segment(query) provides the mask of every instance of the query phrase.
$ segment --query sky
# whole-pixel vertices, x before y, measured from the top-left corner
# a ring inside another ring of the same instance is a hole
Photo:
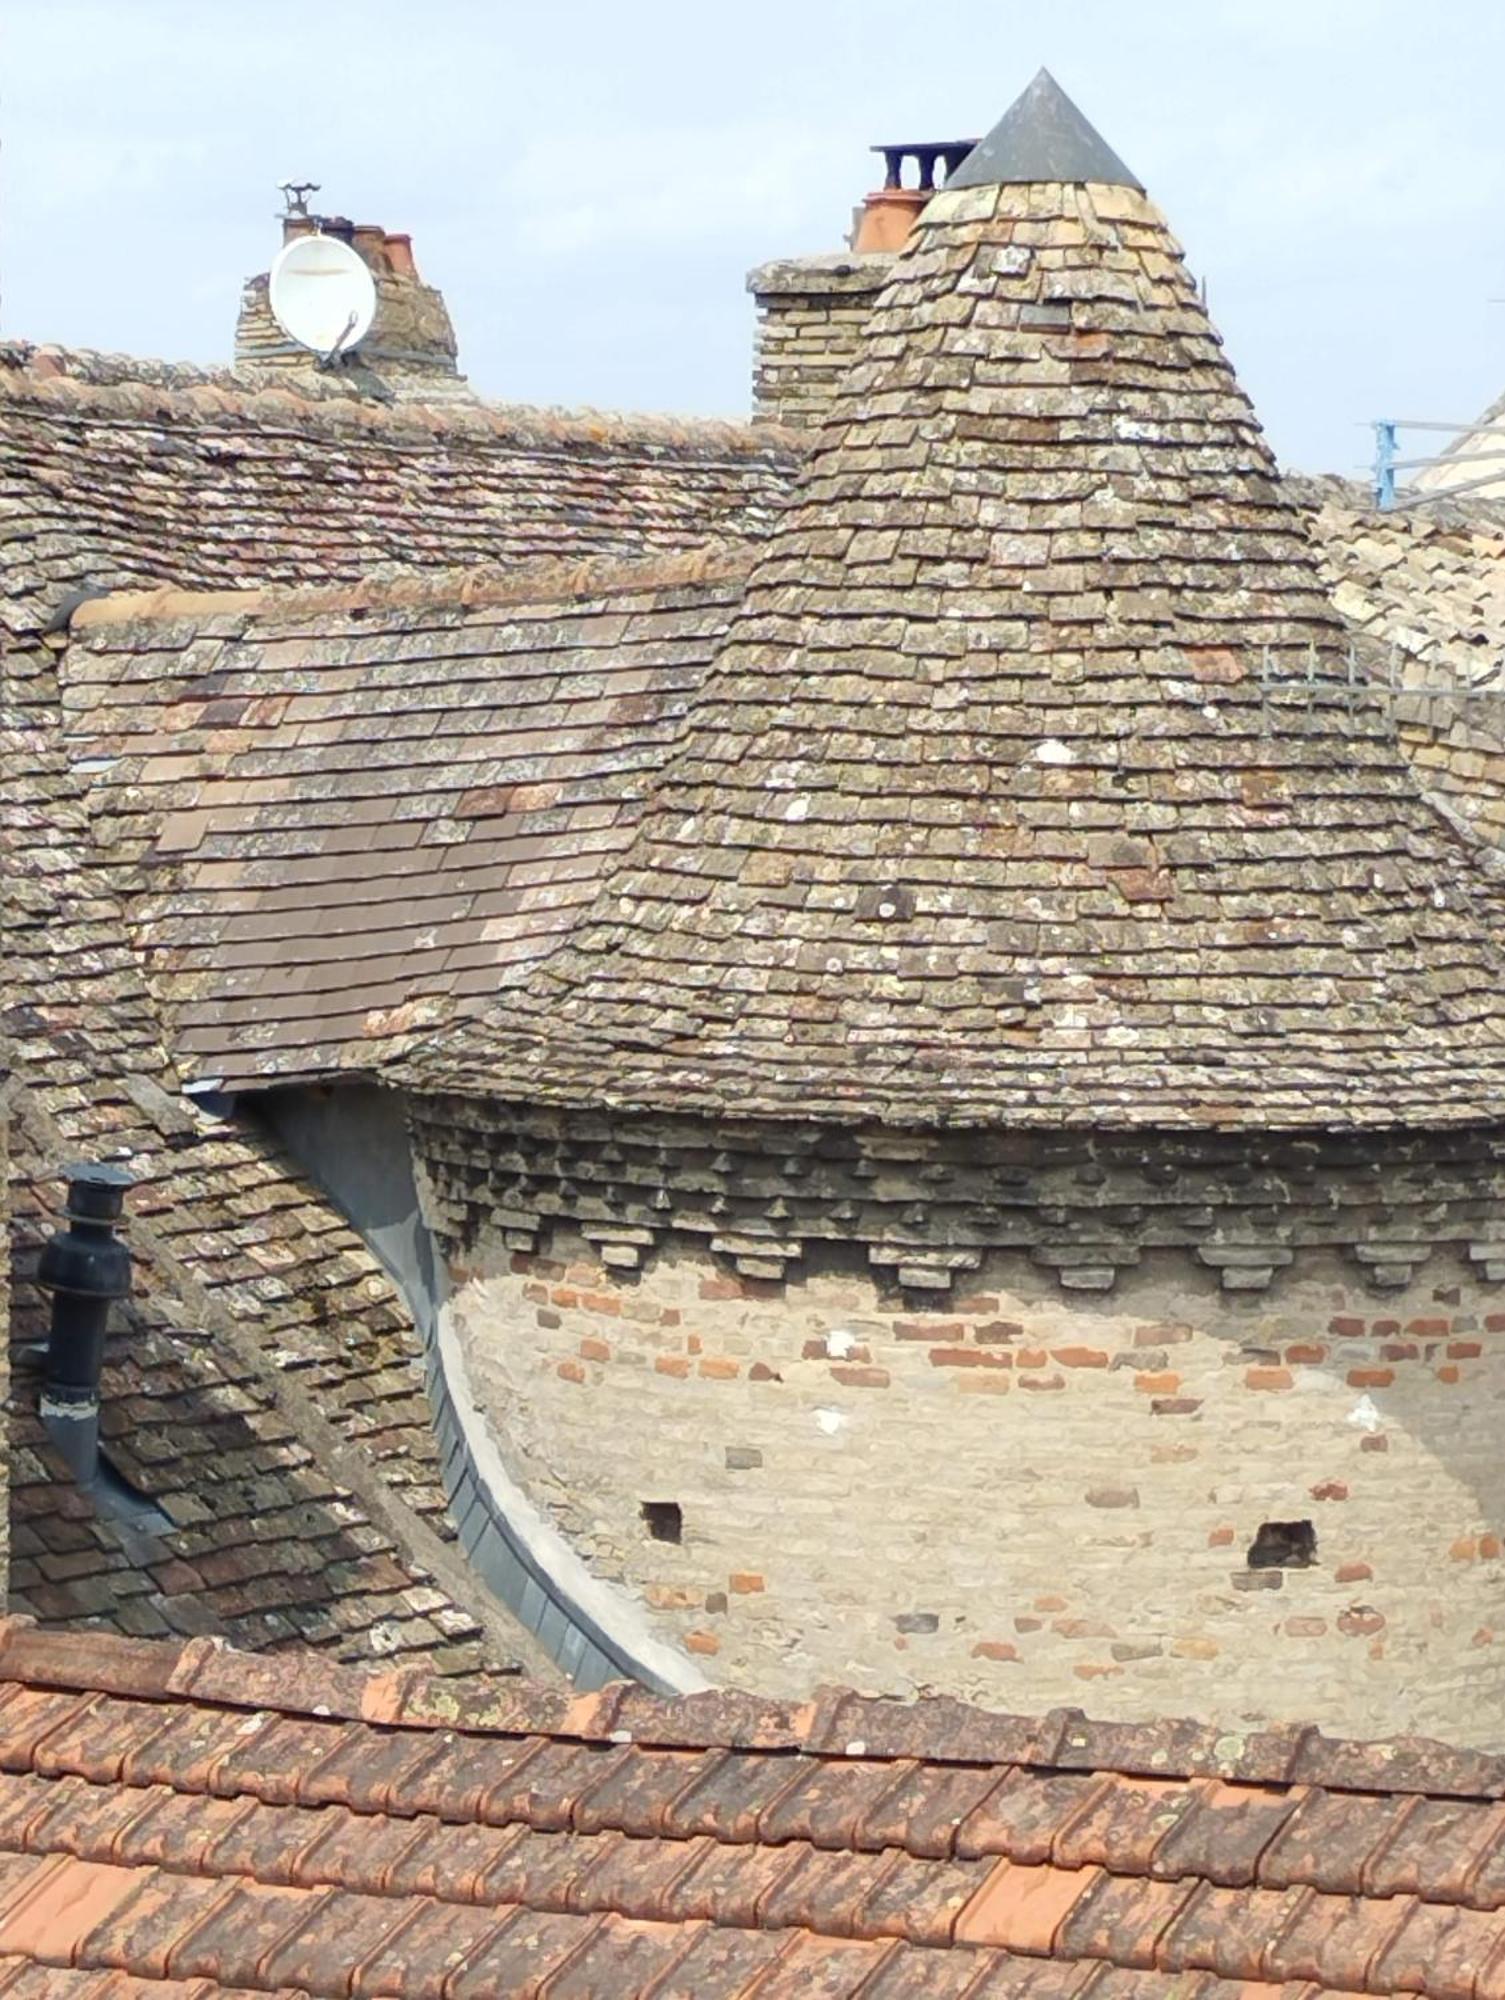
[[[981,136],[1043,63],[1148,187],[1177,234],[1279,457],[1291,468],[1355,473],[1370,457],[1375,417],[1463,423],[1505,389],[1505,6],[1490,0],[834,0],[256,0],[0,0],[0,335],[209,363],[228,362],[241,280],[266,267],[278,243],[279,180],[319,180],[321,208],[411,233],[422,276],[443,289],[460,341],[461,365],[482,395],[520,402],[742,417],[748,410],[753,317],[745,273],[767,259],[840,248],[855,204],[881,178],[867,149],[877,141]]]

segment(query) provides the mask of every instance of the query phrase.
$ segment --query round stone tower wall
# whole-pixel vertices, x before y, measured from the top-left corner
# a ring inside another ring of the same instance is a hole
[[[623,1187],[636,1179],[633,1144],[511,1134],[453,1107],[417,1121],[430,1210],[450,1258],[454,1322],[507,1466],[600,1575],[626,1587],[717,1680],[793,1696],[823,1678],[899,1694],[937,1688],[996,1706],[1080,1705],[1106,1717],[1195,1712],[1228,1724],[1299,1718],[1359,1736],[1413,1729],[1494,1747],[1505,1741],[1505,1470],[1505,1305],[1477,1200],[1490,1198],[1492,1170],[1474,1149],[1386,1139],[1339,1157],[1267,1146],[1263,1163],[1175,1144],[1100,1163],[1101,1146],[1055,1141],[1002,1217],[1007,1249],[958,1249],[969,1141],[882,1165],[835,1235],[820,1239],[814,1198],[764,1242],[801,1253],[761,1277],[751,1204],[786,1205],[789,1158],[684,1146],[632,1223]],[[907,1266],[874,1241],[875,1202],[895,1234],[907,1192]],[[715,1237],[693,1226],[714,1185],[739,1187]],[[1141,1185],[1137,1219],[1123,1200],[1131,1174]],[[615,1155],[589,1174],[591,1144]]]

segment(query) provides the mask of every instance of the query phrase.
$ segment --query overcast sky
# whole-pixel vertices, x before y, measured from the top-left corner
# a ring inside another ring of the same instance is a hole
[[[1488,0],[870,0],[255,0],[0,0],[0,328],[6,335],[207,362],[228,360],[241,278],[265,268],[277,243],[278,180],[319,179],[325,208],[412,233],[422,274],[446,293],[467,372],[481,393],[520,402],[745,414],[753,318],[744,273],[767,257],[839,248],[853,205],[874,181],[871,142],[980,135],[1044,63],[1149,187],[1208,284],[1211,310],[1282,459],[1302,469],[1353,470],[1369,453],[1365,422],[1377,416],[1466,420],[1504,387],[1505,146],[1499,104],[1505,65],[1505,6]]]

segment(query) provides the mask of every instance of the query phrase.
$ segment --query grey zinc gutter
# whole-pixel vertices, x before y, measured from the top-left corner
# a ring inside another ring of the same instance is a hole
[[[693,1692],[711,1685],[687,1656],[650,1632],[641,1609],[625,1590],[595,1577],[559,1531],[508,1474],[472,1391],[462,1346],[452,1326],[444,1268],[422,1217],[401,1096],[367,1083],[351,1083],[322,1098],[298,1089],[271,1090],[253,1102],[303,1171],[328,1195],[387,1271],[410,1311],[424,1347],[426,1383],[441,1461],[442,1479],[462,1548],[477,1576],[579,1688],[592,1689],[626,1677],[661,1695]]]
[[[481,1578],[535,1636],[577,1686],[589,1690],[626,1677],[664,1695],[692,1692],[710,1685],[688,1658],[644,1629],[640,1612],[625,1593],[593,1576],[551,1523],[506,1473],[498,1450],[476,1412],[462,1347],[445,1308],[426,1336],[428,1387],[450,1500],[462,1546]]]

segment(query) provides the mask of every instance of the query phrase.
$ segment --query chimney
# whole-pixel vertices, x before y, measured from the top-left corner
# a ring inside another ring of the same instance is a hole
[[[974,141],[896,143],[873,147],[885,164],[884,185],[868,195],[854,214],[848,249],[818,256],[781,259],[755,269],[747,278],[758,312],[754,365],[753,421],[814,429],[823,421],[835,388],[854,359],[871,304],[927,201],[975,147]]]
[[[456,336],[441,294],[421,280],[413,255],[411,237],[342,217],[312,215],[296,209],[280,218],[283,244],[313,233],[323,233],[347,243],[371,270],[377,297],[376,316],[368,333],[335,369],[321,368],[320,358],[288,337],[270,310],[267,273],[249,279],[244,287],[235,336],[234,367],[257,387],[279,385],[324,395],[333,390],[386,402],[435,403],[473,402],[477,399],[458,369]]]
[[[973,141],[899,143],[872,147],[885,161],[885,184],[867,196],[856,216],[851,242],[854,251],[896,254],[902,249],[918,216],[939,184],[949,177],[978,143]],[[914,180],[908,187],[904,183],[906,164],[914,164]]]
[[[93,1486],[99,1471],[98,1442],[99,1392],[110,1303],[128,1297],[131,1287],[130,1257],[115,1231],[133,1178],[118,1167],[80,1165],[69,1173],[65,1226],[48,1241],[41,1253],[36,1277],[40,1287],[52,1294],[52,1312],[40,1406],[41,1420],[81,1487]]]

